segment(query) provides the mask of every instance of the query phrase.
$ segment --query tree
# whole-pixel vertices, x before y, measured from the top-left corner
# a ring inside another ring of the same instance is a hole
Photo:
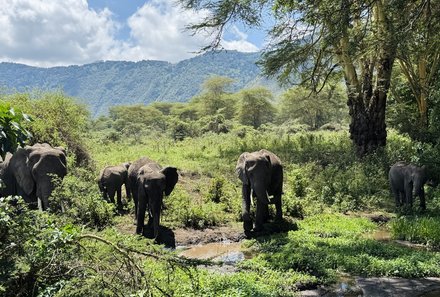
[[[199,105],[199,109],[202,115],[211,115],[222,114],[227,119],[231,119],[234,114],[234,108],[235,102],[228,92],[227,91],[230,86],[234,81],[234,80],[228,77],[220,76],[212,76],[204,81],[201,94],[200,94],[193,99],[191,103],[194,104]]]
[[[267,89],[263,87],[254,87],[256,88],[242,90],[239,94],[240,100],[237,117],[241,124],[253,126],[254,128],[258,128],[262,124],[272,121],[275,115],[275,110],[274,106],[270,102],[273,98],[272,93]]]
[[[279,112],[278,121],[280,124],[287,121],[299,120],[299,123],[306,124],[312,129],[317,129],[323,125],[330,122],[340,122],[346,120],[347,114],[343,112],[345,109],[342,92],[336,84],[325,88],[319,93],[310,92],[310,91],[303,87],[299,87],[291,88],[281,95],[279,106]]]
[[[26,141],[31,138],[32,134],[23,127],[22,123],[26,121],[30,121],[29,116],[19,111],[12,108],[10,104],[5,102],[0,102],[0,156],[4,159],[7,152],[14,153],[18,146],[24,146],[25,142]]]
[[[90,120],[88,111],[85,105],[77,103],[74,99],[67,96],[61,92],[54,92],[38,93],[18,93],[5,97],[8,102],[32,116],[33,121],[25,123],[24,126],[33,134],[32,143],[41,142],[46,142],[54,146],[66,146],[76,157],[77,165],[91,165],[91,159],[86,149],[83,134],[87,129]]]
[[[409,29],[407,36],[403,40],[398,52],[397,57],[400,67],[409,85],[417,104],[419,116],[419,130],[426,130],[428,125],[428,120],[429,100],[434,90],[433,86],[438,79],[438,72],[440,68],[440,1],[420,0],[408,3],[414,7],[411,11],[416,14],[415,18],[419,21],[413,23]]]
[[[240,21],[249,26],[260,26],[263,22],[263,16],[272,15],[274,19],[274,25],[270,31],[271,42],[264,52],[261,62],[267,75],[272,76],[277,75],[282,82],[288,83],[297,78],[299,72],[303,83],[318,92],[336,70],[343,71],[346,87],[350,119],[350,136],[356,147],[358,154],[362,156],[378,147],[386,144],[386,132],[385,117],[386,101],[394,62],[399,41],[403,39],[407,25],[412,21],[404,16],[411,16],[410,0],[391,1],[383,0],[343,0],[339,1],[325,0],[293,0],[289,1],[279,0],[245,1],[231,0],[180,0],[187,9],[205,9],[210,11],[207,17],[199,23],[189,27],[196,31],[210,29],[216,33],[213,42],[203,49],[218,48],[221,44],[222,34],[225,27],[229,22]]]

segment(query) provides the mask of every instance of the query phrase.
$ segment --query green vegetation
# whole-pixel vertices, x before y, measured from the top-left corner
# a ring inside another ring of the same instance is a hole
[[[20,144],[22,147],[27,139],[28,140],[32,135],[23,126],[25,121],[31,121],[27,114],[22,113],[18,110],[12,108],[10,103],[0,102],[0,155],[3,159],[7,152],[14,152]]]
[[[297,290],[335,282],[341,273],[365,276],[394,276],[409,277],[440,276],[439,235],[439,191],[435,188],[426,191],[428,211],[420,212],[417,198],[413,209],[395,209],[389,190],[387,173],[390,165],[400,160],[429,165],[430,177],[440,178],[438,139],[435,130],[424,138],[403,133],[404,122],[397,109],[390,109],[387,145],[359,159],[347,128],[348,117],[340,84],[335,81],[320,93],[309,92],[302,87],[292,88],[277,98],[268,89],[256,87],[235,91],[230,88],[232,81],[228,77],[213,76],[202,85],[200,93],[185,103],[157,102],[148,106],[138,105],[116,106],[110,109],[109,116],[92,119],[84,106],[62,93],[19,93],[2,97],[7,105],[31,115],[34,121],[21,124],[35,136],[30,142],[46,142],[67,147],[69,172],[53,193],[51,199],[60,207],[44,213],[28,209],[19,197],[0,198],[0,294],[6,296],[208,296],[295,296]],[[236,272],[229,274],[221,273],[218,266],[210,262],[184,259],[145,238],[133,235],[133,201],[126,201],[122,212],[102,199],[96,181],[100,169],[106,165],[113,165],[147,156],[163,165],[173,165],[179,169],[179,182],[170,196],[166,198],[161,224],[168,229],[190,228],[203,230],[220,226],[232,229],[241,224],[241,185],[235,173],[237,158],[243,151],[254,151],[263,148],[268,149],[280,157],[284,166],[283,225],[291,228],[287,231],[243,241],[253,257],[238,263]],[[374,239],[373,233],[385,227],[372,222],[363,215],[369,212],[380,212],[393,218],[386,228],[390,228],[393,237],[427,245],[432,251],[402,246],[392,241],[383,242]]]

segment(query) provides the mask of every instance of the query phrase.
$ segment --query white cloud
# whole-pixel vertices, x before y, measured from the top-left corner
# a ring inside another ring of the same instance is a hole
[[[90,63],[99,60],[128,60],[135,61],[145,59],[154,59],[175,62],[192,56],[203,46],[209,43],[209,36],[200,34],[192,37],[190,32],[184,30],[185,26],[198,21],[207,15],[206,11],[199,12],[184,10],[173,4],[173,0],[153,0],[140,7],[127,21],[126,25],[130,31],[130,37],[126,40],[118,40],[115,36],[122,25],[114,21],[112,12],[107,8],[97,11],[90,8],[86,0],[0,0],[0,61],[9,61],[41,66],[48,66]],[[232,26],[231,31],[233,38],[229,40],[223,40],[222,44],[225,49],[233,49],[241,51],[255,51],[259,49],[247,40],[247,35]]]
[[[257,46],[252,43],[248,41],[247,42],[248,35],[241,31],[234,25],[233,25],[231,30],[230,30],[233,35],[239,39],[229,40],[223,40],[222,43],[223,47],[228,50],[235,50],[243,52],[255,52],[259,50]]]
[[[111,18],[111,12],[106,9],[99,12],[89,9],[86,1],[70,0],[59,1],[55,0],[0,0],[0,50],[0,60],[5,61],[23,62],[28,64],[46,66],[53,65],[82,63],[100,59],[115,46],[115,41],[112,37],[118,25]]]

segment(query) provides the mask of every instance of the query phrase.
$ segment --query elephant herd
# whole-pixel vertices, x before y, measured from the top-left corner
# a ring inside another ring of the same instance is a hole
[[[118,196],[118,204],[120,204],[122,183],[125,183],[128,198],[132,193],[135,207],[136,233],[141,235],[143,232],[145,215],[147,211],[149,216],[148,225],[153,226],[154,234],[154,238],[158,237],[159,231],[160,215],[163,202],[163,197],[171,194],[178,180],[177,168],[173,167],[167,167],[163,168],[156,162],[146,157],[144,157],[132,163],[126,163],[120,166],[113,166],[104,168],[101,172],[98,182],[104,197],[108,194],[112,202],[115,191],[109,179],[112,175],[121,176],[116,183]],[[115,174],[105,174],[111,170]],[[126,169],[121,171],[121,168]]]
[[[133,197],[135,208],[136,233],[142,234],[144,230],[144,218],[148,212],[148,226],[153,228],[154,238],[158,238],[161,209],[163,205],[163,197],[170,195],[178,181],[178,173],[175,167],[163,167],[146,156],[131,163],[125,163],[115,166],[108,166],[101,170],[98,179],[98,185],[104,199],[113,203],[116,194],[117,207],[122,208],[121,191],[124,184],[127,198]],[[27,202],[43,211],[49,207],[49,198],[56,184],[54,178],[62,180],[67,173],[66,151],[60,147],[53,147],[45,143],[20,148],[13,154],[8,153],[0,164],[0,177],[1,181],[0,196],[19,195]],[[279,158],[272,152],[263,149],[252,153],[245,152],[239,156],[236,167],[236,172],[242,183],[242,213],[243,227],[245,231],[261,231],[265,222],[269,219],[269,204],[274,204],[276,209],[276,220],[282,220],[283,167]],[[398,162],[389,169],[389,182],[397,207],[404,205],[413,206],[413,195],[420,197],[420,208],[426,208],[423,185],[429,183],[425,166],[420,167],[402,162]],[[251,197],[256,204],[255,223],[253,222],[251,214]]]

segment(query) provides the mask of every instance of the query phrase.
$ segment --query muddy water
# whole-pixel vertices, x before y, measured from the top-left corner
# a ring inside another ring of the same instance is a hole
[[[391,239],[391,234],[389,230],[385,229],[379,229],[371,233],[367,234],[367,238],[373,239],[379,241],[390,241]]]
[[[184,249],[179,255],[187,258],[200,259],[206,259],[224,262],[224,263],[229,264],[234,264],[248,258],[252,257],[251,253],[241,248],[241,242],[219,242],[221,243],[215,242],[217,243],[210,243],[202,245],[191,246],[187,248],[185,247],[180,247]]]

